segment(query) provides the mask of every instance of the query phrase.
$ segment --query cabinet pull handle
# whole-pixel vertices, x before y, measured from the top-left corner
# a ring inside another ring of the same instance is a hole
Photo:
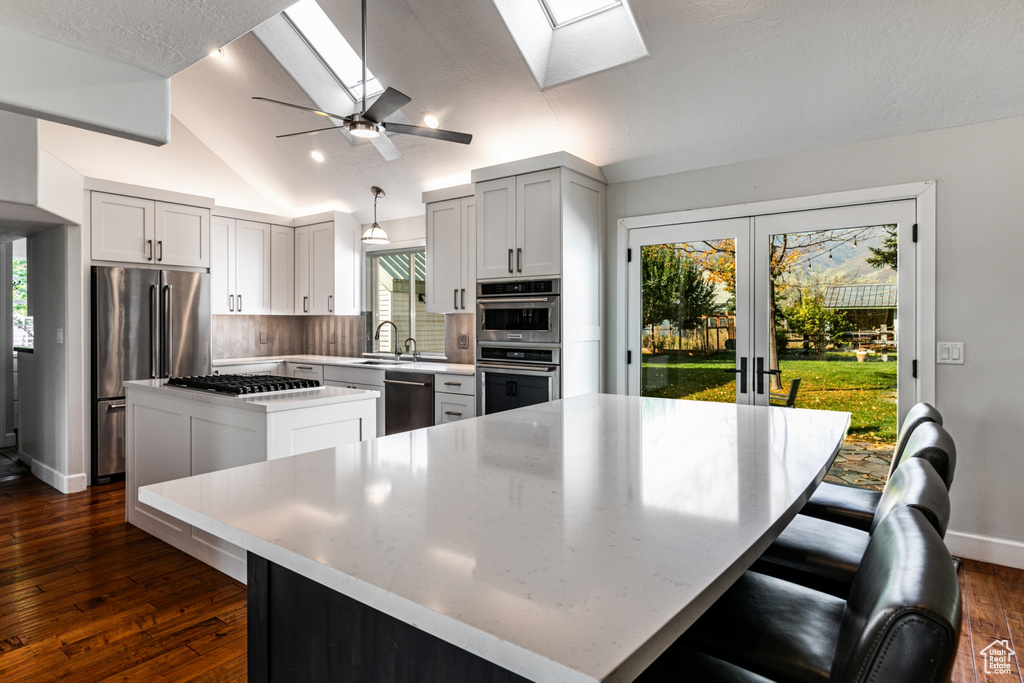
[[[463,383],[459,382],[449,382],[451,381],[443,383],[446,386],[454,386],[461,387]]]
[[[333,295],[329,295],[328,298],[328,312],[333,312]]]
[[[237,295],[238,305],[238,312],[242,312],[242,295]]]
[[[522,248],[517,248],[517,255],[516,259],[517,265],[517,272],[522,272]]]
[[[513,269],[513,249],[509,247],[508,254],[508,271],[510,274],[514,272]]]
[[[303,313],[308,312],[308,296],[304,296],[303,299]]]
[[[146,250],[147,255],[146,257],[148,261],[153,259],[153,240],[146,240]]]
[[[229,295],[229,311],[234,311],[234,295]]]
[[[304,370],[313,370],[312,366],[303,366],[299,365],[295,367],[297,368],[295,369]]]
[[[465,299],[466,297],[465,292],[465,288],[461,289],[461,309],[465,311]]]
[[[163,259],[163,255],[162,240],[157,241],[158,252],[158,256],[157,260],[160,261],[164,260]]]
[[[449,411],[445,411],[445,415],[460,417],[462,416],[462,413],[460,412]]]
[[[453,306],[456,310],[459,308],[458,301],[458,290],[457,288],[453,290]]]

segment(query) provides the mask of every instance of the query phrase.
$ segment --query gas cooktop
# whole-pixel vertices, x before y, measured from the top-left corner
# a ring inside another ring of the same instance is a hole
[[[292,391],[304,389],[318,388],[322,385],[319,380],[304,379],[269,375],[248,375],[226,374],[217,375],[174,377],[168,379],[166,384],[179,387],[235,395],[246,395]]]

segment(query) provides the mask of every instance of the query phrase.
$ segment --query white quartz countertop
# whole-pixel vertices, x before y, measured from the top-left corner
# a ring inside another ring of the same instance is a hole
[[[377,398],[380,394],[376,391],[327,386],[310,389],[296,390],[278,393],[258,394],[243,396],[236,396],[214,392],[197,390],[175,386],[165,386],[166,379],[125,381],[126,388],[131,391],[156,392],[163,395],[171,395],[182,400],[198,401],[241,409],[267,413],[329,405]]]
[[[217,359],[212,361],[212,366],[216,368],[225,366],[254,363],[269,363],[287,361],[315,364],[393,370],[411,372],[447,373],[469,375],[475,375],[475,366],[471,364],[463,364],[443,362],[423,361],[408,363],[366,366],[366,361],[374,359],[363,357],[346,357],[311,355],[307,354],[282,356]]]
[[[297,456],[140,488],[140,500],[528,678],[543,681],[630,681],[678,637],[749,565],[792,518],[828,469],[849,424],[848,413],[605,395],[586,395]]]

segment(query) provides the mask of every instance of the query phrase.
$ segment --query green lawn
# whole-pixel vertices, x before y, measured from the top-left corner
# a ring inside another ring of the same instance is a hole
[[[806,408],[850,411],[852,415],[849,437],[859,440],[888,444],[895,443],[897,430],[896,369],[895,354],[889,354],[889,362],[883,363],[876,357],[859,364],[852,354],[831,354],[823,361],[784,356],[780,363],[783,385],[786,389],[790,380],[798,377],[802,379],[796,403],[797,407]],[[735,357],[733,352],[721,352],[709,358],[665,354],[644,355],[642,368],[644,395],[650,396],[730,402],[734,400],[734,376],[724,371],[735,367]]]

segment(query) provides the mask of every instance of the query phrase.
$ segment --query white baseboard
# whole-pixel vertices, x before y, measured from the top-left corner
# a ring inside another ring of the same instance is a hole
[[[945,543],[951,555],[984,562],[1017,568],[1024,569],[1024,542],[1008,539],[959,532],[950,530],[946,532]]]
[[[65,475],[45,464],[23,454],[19,454],[19,459],[30,467],[33,475],[62,493],[66,494],[84,491],[87,487],[87,479],[84,473]]]

